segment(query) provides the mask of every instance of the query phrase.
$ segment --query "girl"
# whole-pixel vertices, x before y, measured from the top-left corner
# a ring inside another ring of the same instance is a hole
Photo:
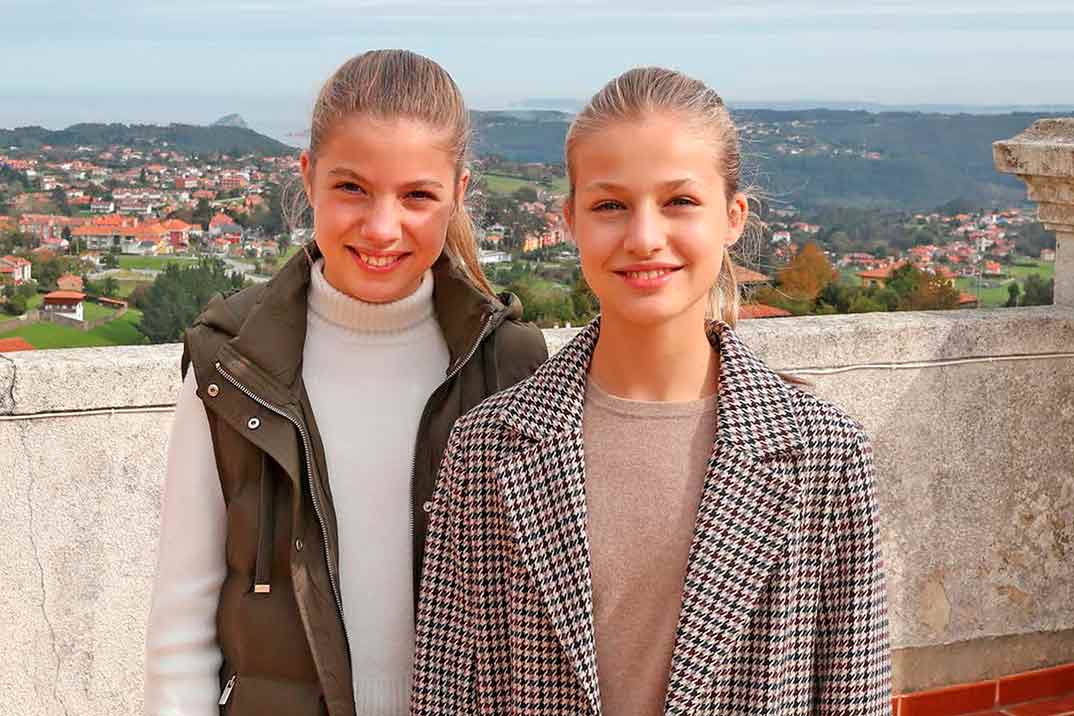
[[[474,237],[463,202],[467,181],[468,115],[459,91],[445,70],[429,60],[406,51],[374,51],[350,59],[328,79],[314,107],[310,145],[300,160],[303,183],[313,211],[315,239],[266,284],[213,300],[185,336],[184,383],[174,419],[163,507],[159,562],[148,628],[145,713],[190,716],[241,714],[399,715],[407,713],[413,652],[415,593],[423,559],[427,506],[450,427],[459,415],[488,395],[529,375],[547,357],[541,332],[518,322],[521,308],[513,296],[494,296],[477,263]]]
[[[571,190],[563,213],[579,247],[584,276],[601,303],[602,314],[525,382],[485,402],[457,424],[450,441],[434,503],[419,619],[413,709],[416,714],[795,714],[883,714],[890,709],[885,588],[878,549],[871,449],[860,426],[837,409],[785,382],[748,349],[734,331],[738,295],[728,251],[747,227],[748,201],[741,191],[737,132],[719,96],[702,83],[666,69],[632,69],[606,85],[577,117],[567,136],[566,154]],[[719,321],[705,321],[713,285]]]

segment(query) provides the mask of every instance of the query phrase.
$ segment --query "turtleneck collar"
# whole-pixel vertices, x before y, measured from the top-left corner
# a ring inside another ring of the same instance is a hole
[[[387,303],[374,303],[363,301],[343,293],[329,284],[323,273],[324,258],[318,258],[312,266],[310,287],[308,295],[308,309],[322,319],[350,331],[362,333],[394,333],[406,331],[431,318],[434,314],[433,294],[434,282],[431,270],[426,270],[419,287],[415,292],[399,300]]]

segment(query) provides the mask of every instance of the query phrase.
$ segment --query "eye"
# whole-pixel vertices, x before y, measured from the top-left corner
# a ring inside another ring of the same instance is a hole
[[[414,190],[406,194],[406,198],[412,199],[437,201],[437,196],[431,192],[426,190]]]
[[[618,201],[614,200],[603,200],[594,205],[591,210],[597,212],[620,210],[625,209],[625,205]]]
[[[365,193],[361,186],[353,182],[347,181],[342,181],[335,184],[333,188],[341,190],[347,193]]]
[[[671,206],[697,206],[700,204],[696,200],[688,196],[676,196],[667,203]]]

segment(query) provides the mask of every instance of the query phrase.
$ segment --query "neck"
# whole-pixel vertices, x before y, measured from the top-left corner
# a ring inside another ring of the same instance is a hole
[[[431,271],[426,271],[416,291],[396,301],[384,303],[371,303],[353,297],[334,288],[322,271],[323,259],[317,259],[311,270],[311,278],[308,296],[308,306],[311,313],[326,321],[351,332],[388,335],[408,331],[434,317],[433,293],[434,289]]]
[[[654,325],[639,325],[614,314],[602,314],[600,332],[590,366],[590,376],[605,392],[628,399],[651,401],[681,401],[694,400],[711,395],[717,391],[719,363],[718,355],[709,342],[705,328],[704,303],[699,310],[691,310],[673,319]]]

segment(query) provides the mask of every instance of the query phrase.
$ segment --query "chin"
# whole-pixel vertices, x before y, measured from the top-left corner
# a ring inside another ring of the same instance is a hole
[[[648,328],[657,328],[665,324],[682,320],[689,320],[695,315],[703,319],[705,314],[707,295],[699,301],[677,300],[671,297],[651,297],[647,299],[635,299],[616,302],[600,303],[603,307],[603,315],[612,317],[612,320],[637,327]]]

